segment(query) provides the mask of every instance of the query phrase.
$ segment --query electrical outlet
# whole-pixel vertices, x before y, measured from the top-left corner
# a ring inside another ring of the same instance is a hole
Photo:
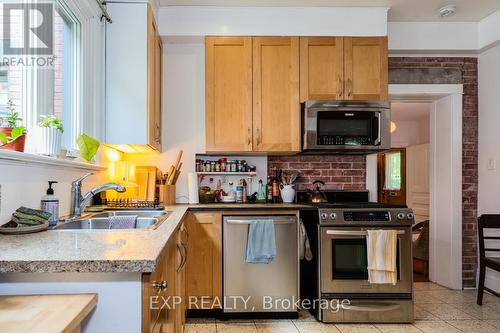
[[[496,159],[492,157],[488,159],[488,170],[496,170]]]

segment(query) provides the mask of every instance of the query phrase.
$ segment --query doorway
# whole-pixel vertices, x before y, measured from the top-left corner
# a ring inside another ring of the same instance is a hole
[[[406,205],[406,148],[392,148],[388,151],[378,154],[377,158],[378,200],[380,203],[400,205]]]
[[[429,180],[423,183],[428,185],[412,191],[406,191],[406,204],[412,206],[419,222],[428,216],[429,223],[428,250],[428,272],[429,280],[452,289],[462,289],[462,101],[463,85],[441,85],[395,84],[389,86],[389,91],[391,103],[426,103],[430,104],[428,143],[416,143],[419,149],[412,151],[405,145],[394,146],[396,141],[405,142],[401,136],[392,142],[393,148],[406,148],[406,176],[407,188],[410,183],[422,183],[417,181],[418,177],[425,177]],[[378,154],[367,155],[367,187],[372,201],[378,200]],[[413,166],[417,171],[421,171],[423,162],[428,166],[427,175],[422,171],[411,181],[407,170]],[[400,133],[408,133],[414,129],[414,125],[405,129],[405,124],[399,124]],[[428,205],[418,205],[427,190]],[[418,157],[419,151],[426,158]],[[413,158],[409,155],[418,152]]]

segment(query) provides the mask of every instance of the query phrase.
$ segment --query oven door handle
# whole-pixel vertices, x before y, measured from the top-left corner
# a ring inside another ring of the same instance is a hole
[[[367,236],[367,231],[361,230],[326,230],[326,234],[329,235],[334,235],[353,236]],[[395,232],[399,235],[405,234],[405,231],[403,230],[398,230]]]
[[[378,124],[377,127],[377,137],[375,141],[374,140],[374,145],[380,145],[381,141],[381,115],[378,111],[377,113],[376,111],[375,116],[377,119]]]
[[[392,303],[394,304],[376,305],[342,305],[342,309],[345,310],[353,311],[366,312],[379,312],[392,311],[396,310],[400,308],[400,304],[396,304]]]

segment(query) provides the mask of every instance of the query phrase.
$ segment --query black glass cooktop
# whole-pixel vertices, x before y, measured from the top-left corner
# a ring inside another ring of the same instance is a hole
[[[332,190],[328,191],[323,191],[328,201],[327,203],[311,203],[311,191],[297,191],[297,203],[308,204],[312,206],[320,208],[405,208],[408,206],[402,205],[387,204],[372,202],[369,201],[369,192],[366,190],[355,191],[341,190]]]

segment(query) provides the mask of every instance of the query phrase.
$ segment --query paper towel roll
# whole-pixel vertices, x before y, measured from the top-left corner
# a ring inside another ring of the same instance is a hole
[[[188,173],[188,202],[191,204],[198,204],[199,202],[198,180],[197,174],[193,173]]]

